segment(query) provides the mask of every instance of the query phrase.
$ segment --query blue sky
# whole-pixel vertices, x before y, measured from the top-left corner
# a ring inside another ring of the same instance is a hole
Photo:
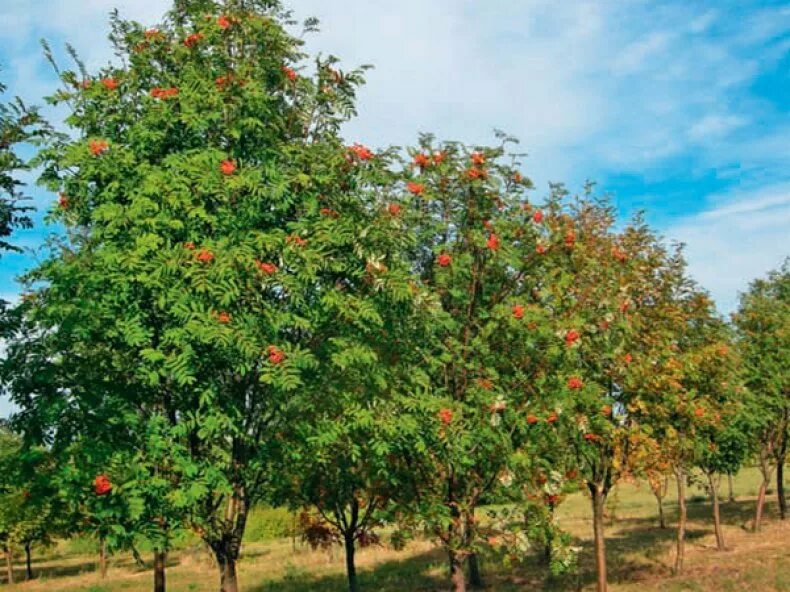
[[[412,143],[419,131],[432,131],[442,138],[488,143],[496,127],[518,136],[528,157],[523,168],[544,194],[548,181],[564,181],[575,190],[588,178],[612,195],[624,217],[644,207],[649,221],[669,239],[685,242],[692,275],[713,294],[722,313],[731,311],[750,280],[779,265],[790,248],[790,2],[672,2],[640,1],[418,0],[294,0],[288,3],[299,17],[319,16],[324,31],[309,40],[309,49],[338,54],[348,66],[369,62],[376,67],[360,97],[360,117],[344,129],[349,140],[374,145]],[[123,15],[153,25],[168,5],[168,0],[3,0],[0,10],[0,74],[13,93],[35,102],[55,88],[56,81],[37,43],[44,36],[57,48],[70,41],[91,68],[112,59],[105,32],[107,12],[117,6]],[[13,278],[34,262],[32,253],[0,258],[0,297],[13,298],[18,291]],[[18,244],[34,248],[47,231],[40,219],[55,197],[33,189],[38,212],[36,229],[18,234]]]

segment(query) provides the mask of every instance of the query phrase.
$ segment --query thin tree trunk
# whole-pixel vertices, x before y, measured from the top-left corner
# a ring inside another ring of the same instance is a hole
[[[479,561],[479,557],[477,553],[473,553],[468,556],[469,576],[470,587],[473,589],[480,589],[484,587]]]
[[[767,480],[764,476],[760,486],[756,507],[753,527],[753,531],[756,532],[760,531],[762,517],[766,494],[767,484]]]
[[[31,546],[29,542],[24,545],[25,555],[26,577],[26,581],[29,581],[33,579],[32,563],[31,556]]]
[[[659,526],[662,530],[667,528],[663,503],[663,497],[660,492],[654,492],[658,504],[659,522]]]
[[[675,574],[680,574],[683,569],[685,546],[685,535],[687,515],[685,495],[685,475],[683,469],[679,467],[675,469],[675,474],[677,483],[678,505],[678,522],[677,531],[676,554],[674,569]]]
[[[780,516],[780,520],[785,520],[787,515],[787,504],[784,486],[784,467],[785,459],[780,459],[780,461],[777,465],[777,494]]]
[[[10,546],[5,548],[6,567],[7,573],[7,584],[11,585],[14,583],[13,560],[13,555]]]
[[[718,550],[724,550],[725,546],[721,524],[718,492],[717,487],[718,483],[713,473],[708,473],[708,478],[713,511],[714,527]]]
[[[107,577],[107,550],[106,543],[103,538],[100,543],[99,564],[99,569],[101,578],[104,579]]]
[[[344,536],[346,567],[349,592],[359,592],[355,562],[355,547],[354,532],[346,532]]]
[[[463,566],[463,562],[461,556],[456,552],[451,550],[449,553],[449,559],[451,571],[451,579],[454,592],[466,592],[466,581]]]
[[[590,487],[592,495],[593,517],[595,552],[597,575],[597,592],[607,592],[607,572],[604,527],[604,513],[606,496],[602,488],[598,485],[590,483]]]
[[[156,549],[154,551],[154,592],[166,592],[166,563],[167,553]]]
[[[479,589],[484,587],[478,553],[471,552],[468,556],[469,585],[473,589]],[[473,541],[475,534],[475,528],[474,509],[467,515],[466,523],[465,536],[468,542]]]
[[[733,485],[733,477],[732,473],[728,473],[728,502],[733,503],[735,502],[734,490]]]

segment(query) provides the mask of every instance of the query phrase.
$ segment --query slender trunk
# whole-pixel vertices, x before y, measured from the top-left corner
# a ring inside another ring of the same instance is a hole
[[[477,553],[473,552],[468,555],[468,561],[469,581],[471,589],[479,589],[484,587],[480,566],[479,557]],[[473,541],[475,536],[475,526],[474,509],[472,509],[466,519],[466,523],[465,536],[468,542]]]
[[[760,531],[762,517],[766,494],[767,484],[767,479],[764,477],[761,483],[758,496],[753,527],[753,531],[756,532]]]
[[[473,589],[480,589],[484,587],[479,561],[479,557],[477,553],[473,553],[468,556],[469,577],[470,587]]]
[[[660,492],[654,492],[657,502],[658,506],[659,520],[659,525],[661,529],[667,529],[663,501],[663,497]]]
[[[675,468],[675,473],[677,484],[678,510],[677,543],[676,541],[676,555],[674,568],[675,574],[680,574],[683,569],[685,546],[685,533],[687,516],[685,494],[685,476],[684,471],[681,467]]]
[[[156,549],[154,551],[154,592],[166,592],[166,564],[167,552]]]
[[[780,461],[777,465],[777,494],[780,516],[780,520],[785,520],[787,515],[787,504],[784,486],[784,467],[785,459],[780,459]]]
[[[14,583],[13,560],[13,555],[10,546],[5,548],[6,567],[7,573],[7,584],[11,585]]]
[[[359,592],[355,562],[355,547],[354,532],[346,532],[344,536],[346,567],[349,592]]]
[[[713,511],[714,527],[718,550],[724,550],[725,546],[721,524],[718,492],[717,488],[718,484],[718,480],[713,473],[708,473],[708,478]]]
[[[239,592],[239,587],[237,573],[237,563],[240,553],[248,515],[248,507],[243,486],[237,484],[232,495],[228,498],[224,514],[225,527],[219,538],[206,541],[214,552],[220,575],[220,592]]]
[[[31,544],[27,542],[24,546],[25,554],[26,579],[26,581],[29,581],[33,579],[32,563],[31,556]]]
[[[733,477],[732,473],[728,473],[728,502],[733,503],[735,502],[735,499],[733,485]]]
[[[790,436],[789,426],[790,420],[790,409],[785,409],[782,422],[780,428],[780,434],[778,443],[775,449],[775,456],[777,475],[777,497],[780,519],[785,521],[787,513],[787,505],[784,486],[784,465],[786,461],[788,447]]]
[[[466,581],[463,566],[462,557],[456,552],[451,550],[449,553],[449,559],[451,571],[451,579],[454,592],[466,592]]]
[[[554,522],[555,512],[555,508],[553,503],[548,503],[549,523],[545,530],[545,540],[543,558],[546,565],[550,565],[553,547],[553,531],[551,526]]]
[[[607,592],[607,576],[606,557],[604,527],[604,515],[606,495],[601,486],[591,483],[589,485],[592,495],[593,517],[595,552],[597,575],[597,592]]]
[[[107,550],[106,543],[103,538],[100,543],[99,564],[99,569],[101,578],[104,579],[107,577]]]

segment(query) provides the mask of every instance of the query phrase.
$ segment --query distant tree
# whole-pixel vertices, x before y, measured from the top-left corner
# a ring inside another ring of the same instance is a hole
[[[19,251],[19,247],[8,241],[11,234],[15,229],[32,227],[32,221],[29,215],[33,208],[23,203],[28,199],[22,192],[23,183],[19,178],[19,173],[30,170],[29,164],[19,153],[20,145],[40,139],[47,128],[37,109],[28,106],[17,98],[7,103],[0,102],[0,258],[4,251]],[[0,82],[0,96],[6,91],[6,87]]]
[[[65,504],[57,477],[56,459],[43,448],[26,449],[20,437],[6,428],[0,428],[0,538],[5,549],[8,565],[8,582],[13,580],[10,564],[10,558],[14,549],[23,549],[25,557],[25,580],[31,580],[34,576],[31,559],[34,546],[48,546],[56,536],[66,535],[68,526],[64,516]]]
[[[757,461],[762,477],[754,519],[754,530],[760,529],[766,490],[775,470],[777,478],[777,495],[781,519],[785,519],[788,511],[784,486],[784,466],[786,462],[790,427],[790,263],[786,260],[781,269],[770,272],[766,278],[755,280],[746,293],[742,294],[739,309],[733,316],[737,332],[737,343],[743,362],[743,379],[752,396],[749,411],[757,444]]]
[[[653,412],[653,392],[641,379],[657,353],[666,346],[663,318],[667,315],[668,282],[681,272],[680,266],[647,226],[639,218],[621,230],[616,230],[614,214],[607,202],[594,200],[590,186],[582,197],[568,200],[565,189],[557,187],[542,216],[549,232],[547,257],[550,274],[543,283],[541,300],[552,336],[551,344],[539,350],[546,361],[543,376],[537,377],[541,395],[532,402],[533,416],[552,423],[552,429],[560,431],[562,444],[573,453],[574,478],[585,484],[592,504],[598,591],[607,590],[607,575],[604,516],[607,495],[621,479],[645,474],[657,445],[648,420]]]
[[[702,471],[707,489],[711,498],[714,526],[718,549],[723,550],[725,546],[720,517],[719,487],[721,475],[737,473],[748,454],[750,436],[747,423],[742,418],[742,389],[738,383],[737,360],[732,345],[731,334],[710,303],[708,311],[700,310],[690,329],[696,334],[696,342],[687,356],[687,375],[686,386],[694,391],[693,410],[695,419],[694,434],[694,464]]]

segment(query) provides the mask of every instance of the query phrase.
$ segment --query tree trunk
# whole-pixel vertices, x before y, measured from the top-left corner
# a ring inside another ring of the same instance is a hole
[[[756,532],[760,531],[762,517],[766,494],[767,485],[767,481],[764,477],[761,483],[759,491],[758,496],[756,507],[755,516],[753,527],[753,531]]]
[[[675,473],[677,484],[678,506],[678,520],[676,550],[676,556],[674,568],[675,574],[680,574],[683,569],[685,546],[685,535],[687,515],[685,495],[685,475],[682,468],[676,468]]]
[[[659,525],[661,529],[667,529],[663,501],[663,497],[660,492],[655,492],[654,491],[658,506],[659,520]]]
[[[239,589],[236,568],[236,560],[231,551],[226,545],[220,545],[215,550],[215,554],[220,573],[220,592],[238,592]]]
[[[777,494],[780,517],[781,520],[785,520],[787,513],[787,504],[784,486],[784,467],[785,459],[780,459],[780,461],[777,465]]]
[[[106,543],[103,538],[100,542],[99,565],[99,569],[101,578],[104,579],[107,577],[107,552]]]
[[[26,577],[26,581],[29,581],[33,579],[32,563],[31,556],[31,544],[27,542],[24,546],[25,554]]]
[[[728,473],[728,502],[730,503],[734,503],[735,501],[734,491],[733,484],[733,477],[732,473]]]
[[[6,567],[7,573],[7,584],[11,585],[14,583],[13,560],[13,555],[10,546],[5,548]]]
[[[359,592],[355,562],[355,547],[354,532],[347,532],[344,536],[346,567],[349,592]]]
[[[167,553],[156,549],[154,551],[154,592],[166,592],[166,565]]]
[[[456,552],[451,550],[449,553],[449,559],[451,571],[451,579],[454,592],[466,592],[466,581],[463,566],[463,562],[461,556]]]
[[[479,561],[479,557],[477,553],[473,553],[468,556],[469,576],[470,587],[473,589],[480,589],[484,587]]]
[[[469,581],[471,589],[480,589],[484,586],[480,567],[479,556],[473,552],[468,555],[468,560]],[[466,523],[465,536],[468,542],[473,541],[475,536],[475,528],[474,509],[472,509],[466,519]]]
[[[724,550],[725,546],[721,524],[718,492],[717,487],[718,483],[713,473],[708,473],[708,478],[713,511],[714,527],[718,550]]]
[[[248,513],[248,507],[243,486],[235,485],[233,494],[227,499],[224,518],[225,527],[218,539],[205,540],[214,552],[220,575],[220,592],[238,592],[237,561],[240,555],[242,541],[245,533]]]
[[[597,574],[597,592],[607,592],[607,576],[606,557],[604,527],[604,513],[606,496],[601,486],[590,483],[590,487],[592,495],[594,537]]]

